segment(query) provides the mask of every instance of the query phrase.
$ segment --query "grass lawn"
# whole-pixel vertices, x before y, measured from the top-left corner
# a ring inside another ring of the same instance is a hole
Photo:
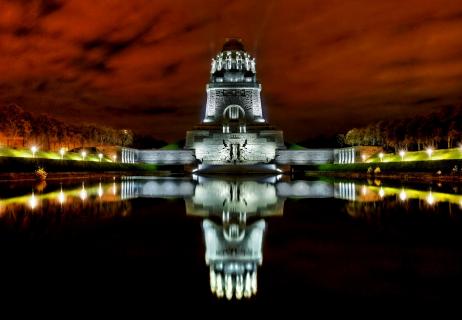
[[[44,168],[48,172],[89,172],[112,171],[154,171],[158,168],[154,165],[144,164],[129,164],[117,162],[113,162],[109,157],[105,156],[100,160],[97,154],[93,154],[87,155],[84,161],[81,154],[68,152],[64,154],[63,160],[58,152],[39,151],[35,152],[35,158],[29,149],[22,149],[0,148],[0,172],[33,172],[40,167]]]
[[[406,161],[371,163],[338,164],[325,164],[309,166],[305,170],[312,171],[346,172],[361,172],[366,173],[370,167],[373,171],[378,167],[380,168],[380,172],[384,174],[388,173],[403,172],[419,172],[432,173],[436,174],[439,170],[443,174],[448,175],[452,173],[455,166],[457,166],[457,173],[458,175],[462,167],[462,160],[452,159],[447,160],[417,161]]]
[[[11,157],[30,158],[34,158],[32,153],[30,149],[20,149],[4,148],[0,148],[0,157]],[[57,152],[44,151],[38,150],[35,154],[35,158],[40,159],[54,159],[61,160],[61,155]],[[64,155],[63,160],[82,160],[82,155],[78,153],[66,152]],[[85,161],[92,161],[99,162],[100,160],[97,154],[90,154],[85,157]],[[104,155],[100,162],[114,162],[110,158]]]
[[[452,148],[450,149],[444,149],[434,150],[431,156],[431,158],[425,150],[421,151],[416,151],[406,152],[402,161],[400,154],[384,154],[383,163],[389,162],[414,161],[442,160],[455,159],[462,159],[462,148]],[[366,160],[367,163],[381,162],[378,154]]]

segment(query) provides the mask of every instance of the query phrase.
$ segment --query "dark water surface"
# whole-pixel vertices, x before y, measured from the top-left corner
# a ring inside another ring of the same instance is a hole
[[[354,182],[291,180],[285,177],[238,178],[234,177],[194,177],[181,178],[127,177],[113,180],[60,182],[37,185],[30,183],[1,183],[0,188],[0,238],[2,287],[14,296],[40,297],[75,305],[99,304],[106,300],[113,304],[132,303],[147,306],[175,301],[179,305],[185,302],[201,306],[267,306],[293,303],[311,307],[339,302],[393,306],[404,303],[459,303],[462,293],[462,189],[454,185],[419,185],[383,184],[379,181]]]

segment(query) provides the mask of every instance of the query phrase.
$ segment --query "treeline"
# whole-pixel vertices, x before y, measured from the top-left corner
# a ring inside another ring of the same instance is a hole
[[[133,142],[134,136],[132,130],[119,130],[105,126],[92,124],[82,125],[69,124],[51,117],[45,114],[35,115],[25,111],[16,104],[8,104],[10,105],[0,106],[0,138],[2,145],[10,147],[28,147],[33,144],[40,146],[43,150],[57,150],[62,147],[70,149],[81,147],[114,145],[123,146],[130,146]]]
[[[397,151],[401,149],[412,150],[421,150],[428,147],[439,148],[450,148],[458,146],[462,139],[462,107],[453,107],[451,106],[425,116],[416,116],[412,118],[407,118],[399,120],[385,120],[370,124],[364,127],[350,129],[345,135],[339,135],[339,141],[345,145],[359,145],[382,146],[388,150],[393,149]]]

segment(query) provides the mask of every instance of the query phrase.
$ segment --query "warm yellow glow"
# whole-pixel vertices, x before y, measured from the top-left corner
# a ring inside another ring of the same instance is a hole
[[[87,157],[87,152],[86,151],[82,151],[81,154],[83,160],[85,160],[86,155]]]
[[[406,151],[403,150],[399,151],[399,154],[403,162],[404,160],[405,152]]]
[[[431,148],[427,148],[426,151],[426,152],[428,155],[430,159],[431,159],[433,151],[435,151]]]
[[[216,276],[216,293],[217,297],[222,298],[224,294],[223,289],[222,278],[220,273],[219,272]]]
[[[112,188],[112,192],[114,196],[117,194],[117,189],[116,184],[114,181]]]
[[[99,159],[100,163],[103,157],[103,154],[101,153],[98,154]]]
[[[244,297],[249,298],[250,298],[252,294],[251,287],[251,278],[249,273],[247,272],[245,277],[244,288]]]
[[[65,153],[65,149],[63,148],[61,148],[59,152],[61,156],[62,160],[63,158]]]
[[[101,182],[100,181],[98,188],[98,195],[100,199],[103,195],[103,190]]]
[[[361,156],[362,161],[364,162],[366,160],[366,156],[367,155],[363,154]]]
[[[404,189],[403,188],[399,194],[399,197],[401,201],[405,201],[407,199],[407,195]]]
[[[216,277],[215,273],[213,269],[211,269],[210,272],[210,284],[211,292],[214,293],[215,293],[216,289]]]
[[[367,188],[364,184],[361,189],[362,195],[364,195],[364,197],[367,193]]]
[[[86,190],[85,189],[84,183],[82,183],[82,188],[79,195],[80,195],[81,200],[84,201],[86,200],[88,195]]]
[[[35,209],[37,206],[37,200],[34,194],[35,193],[32,193],[31,198],[29,200],[29,205],[31,209]]]
[[[257,276],[256,269],[252,274],[251,282],[252,292],[254,294],[256,294],[257,290]]]
[[[31,147],[31,151],[34,158],[35,157],[35,153],[38,151],[38,147],[34,145],[34,146]]]
[[[65,195],[62,189],[61,189],[59,194],[58,196],[58,200],[61,205],[65,202]]]
[[[115,163],[117,159],[117,155],[113,155],[113,160]]]
[[[384,153],[380,152],[379,155],[380,160],[383,161]]]
[[[426,200],[429,205],[433,205],[435,202],[435,198],[433,196],[431,191],[430,191],[428,196],[427,196]]]

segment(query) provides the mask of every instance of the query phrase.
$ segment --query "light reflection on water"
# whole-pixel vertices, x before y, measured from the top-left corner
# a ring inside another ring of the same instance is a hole
[[[242,205],[241,201],[234,202],[238,197],[238,193],[245,195],[245,210],[250,206],[254,211],[256,206],[263,204],[268,205],[280,204],[267,212],[268,215],[282,215],[282,203],[287,198],[332,198],[358,202],[371,202],[387,200],[399,200],[403,202],[414,199],[424,201],[429,205],[434,205],[440,203],[462,204],[462,195],[456,192],[440,191],[433,191],[431,187],[422,186],[412,187],[377,186],[354,182],[299,181],[278,181],[274,179],[257,181],[251,180],[242,180],[237,183],[232,180],[223,180],[208,178],[198,178],[194,180],[169,178],[160,178],[140,179],[133,177],[110,183],[105,182],[91,183],[82,182],[80,188],[61,186],[59,190],[37,192],[33,191],[28,194],[23,194],[0,198],[0,208],[4,209],[8,206],[24,206],[34,210],[44,201],[50,204],[58,204],[62,205],[68,202],[72,203],[77,201],[86,202],[100,201],[107,202],[121,201],[136,198],[183,198],[186,202],[187,211],[191,200],[206,206],[219,199],[228,206],[232,203],[237,206]],[[206,214],[214,214],[210,212]]]
[[[28,215],[76,215],[91,212],[95,219],[111,218],[115,216],[126,217],[133,213],[131,203],[135,199],[161,198],[166,199],[184,199],[185,215],[202,219],[202,230],[205,243],[205,263],[209,269],[210,291],[218,298],[236,299],[249,298],[257,294],[257,269],[263,264],[263,253],[264,235],[268,227],[266,219],[270,217],[283,216],[285,202],[307,199],[333,199],[344,200],[346,213],[351,217],[368,219],[391,206],[403,206],[416,205],[423,210],[429,210],[445,202],[451,212],[462,206],[462,196],[457,189],[444,189],[441,185],[434,188],[422,186],[395,186],[383,184],[379,181],[361,183],[350,181],[312,181],[298,180],[292,181],[283,177],[268,177],[255,179],[230,177],[224,178],[196,177],[184,178],[126,177],[116,181],[84,181],[79,184],[65,184],[35,187],[29,194],[22,189],[0,198],[0,219],[7,223],[15,224],[22,218],[21,228],[28,229],[27,219]],[[377,207],[382,202],[386,207]]]

